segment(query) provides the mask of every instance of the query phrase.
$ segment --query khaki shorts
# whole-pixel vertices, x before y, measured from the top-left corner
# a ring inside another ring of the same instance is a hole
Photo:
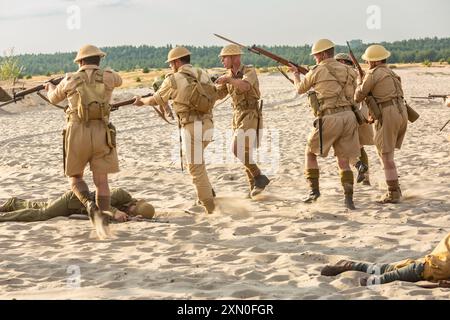
[[[241,129],[245,130],[252,129],[256,130],[258,125],[258,118],[259,116],[257,111],[255,110],[256,111],[251,111],[241,112],[235,111],[233,115],[232,126],[233,130]],[[261,117],[259,125],[259,129],[263,129],[262,117]]]
[[[384,107],[382,111],[382,124],[378,121],[375,122],[375,132],[374,141],[379,153],[389,153],[401,148],[402,143],[406,133],[408,119],[407,118],[407,112],[406,107],[403,103],[399,106],[395,105]]]
[[[119,172],[118,159],[116,148],[111,149],[107,144],[106,127],[102,120],[92,120],[85,124],[80,122],[72,121],[68,122],[65,144],[66,148],[66,176],[73,176],[82,174],[87,164],[90,163],[90,170],[94,172],[105,174]]]
[[[261,142],[262,136],[263,121],[262,120],[262,116],[259,121],[259,131],[257,132],[258,128],[258,120],[259,116],[256,111],[252,111],[244,113],[240,112],[235,112],[233,116],[233,121],[232,125],[233,129],[233,140],[237,140],[239,135],[245,138],[245,148],[256,147],[256,141],[257,143],[256,134],[259,134],[259,142]],[[253,131],[247,131],[251,129]]]
[[[372,124],[366,124],[359,125],[358,130],[359,140],[361,147],[365,145],[374,145],[374,132]]]
[[[360,148],[358,132],[358,124],[353,111],[346,111],[328,115],[323,116],[323,156],[326,157],[333,146],[335,156],[342,158],[356,158],[360,156]],[[321,154],[320,153],[319,136],[318,121],[316,121],[315,128],[308,137],[308,151],[317,155]]]

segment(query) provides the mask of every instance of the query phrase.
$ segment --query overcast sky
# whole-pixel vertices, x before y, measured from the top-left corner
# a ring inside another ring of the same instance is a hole
[[[220,33],[244,44],[291,45],[310,44],[320,38],[328,38],[339,44],[343,44],[346,40],[361,39],[365,42],[390,41],[424,37],[450,37],[450,0],[353,0],[339,1],[323,0],[319,1],[287,0],[77,0],[0,0],[0,55],[8,48],[15,47],[17,53],[63,52],[74,51],[84,44],[89,43],[101,46],[130,45],[140,45],[144,44],[159,46],[169,44],[212,45],[224,45],[223,41],[214,37],[211,33]]]

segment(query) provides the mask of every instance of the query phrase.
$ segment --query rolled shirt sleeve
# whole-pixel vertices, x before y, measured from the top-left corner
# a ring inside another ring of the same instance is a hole
[[[173,90],[170,78],[169,77],[171,76],[169,76],[165,78],[165,79],[158,90],[157,91],[153,96],[153,97],[159,106],[165,107],[171,98]]]
[[[299,94],[303,94],[305,93],[312,88],[314,82],[313,81],[313,72],[311,71],[309,71],[301,81],[295,80],[295,86]]]
[[[66,75],[66,76],[53,90],[49,90],[47,94],[49,101],[54,104],[57,104],[66,99],[67,87],[68,83],[69,83],[68,79],[70,79],[70,76]]]

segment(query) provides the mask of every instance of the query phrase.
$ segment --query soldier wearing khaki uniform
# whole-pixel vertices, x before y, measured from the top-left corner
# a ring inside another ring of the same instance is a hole
[[[409,259],[400,262],[388,264],[376,264],[343,260],[339,261],[336,265],[329,265],[323,268],[321,274],[327,276],[335,276],[347,271],[360,271],[375,275],[371,277],[366,277],[362,278],[361,284],[365,285],[370,284],[382,284],[397,281],[402,281],[415,282],[425,280],[435,282],[440,281],[444,281],[445,286],[448,287],[450,283],[444,280],[450,280],[450,233],[445,236],[431,253],[420,259]]]
[[[87,215],[86,209],[74,193],[73,191],[69,191],[54,201],[48,202],[28,201],[15,197],[8,200],[0,208],[0,222],[10,221],[31,222],[48,220],[60,216],[68,216],[78,214]],[[138,200],[133,198],[130,193],[123,189],[118,188],[111,190],[111,203],[108,211],[113,213],[113,218],[115,221],[122,222],[126,221],[132,217],[142,217],[148,219],[152,218],[155,211],[152,205],[142,200]],[[90,197],[93,201],[95,198],[95,192],[91,192]]]
[[[240,62],[242,53],[239,46],[232,44],[223,48],[219,56],[225,68],[228,69],[227,73],[216,80],[219,98],[223,100],[229,93],[232,99],[233,111],[233,138],[232,149],[234,154],[244,165],[247,178],[249,183],[250,193],[250,197],[255,196],[263,191],[270,181],[266,176],[262,174],[260,169],[253,159],[252,153],[255,146],[259,143],[262,124],[262,115],[259,106],[260,95],[259,84],[255,68],[251,66],[244,65]]]
[[[358,131],[358,125],[355,115],[352,110],[354,89],[354,83],[357,76],[355,71],[350,67],[340,63],[334,59],[334,45],[330,40],[322,39],[313,44],[311,55],[314,55],[317,65],[305,75],[304,79],[300,81],[300,75],[295,65],[290,65],[295,77],[295,85],[299,94],[304,94],[313,87],[319,101],[318,114],[323,116],[323,156],[327,156],[332,146],[337,159],[345,198],[345,206],[350,209],[355,209],[353,201],[353,189],[354,177],[349,163],[350,159],[358,158],[360,154]],[[310,134],[305,154],[305,174],[310,186],[310,194],[303,200],[306,204],[313,202],[320,196],[319,185],[319,168],[316,155],[320,155],[319,136],[319,126],[315,123],[315,128]]]
[[[49,100],[55,104],[67,99],[69,106],[66,112],[67,118],[67,125],[65,133],[65,173],[69,178],[73,192],[86,207],[92,222],[97,218],[104,224],[107,224],[108,218],[104,213],[110,208],[110,192],[108,182],[108,174],[119,171],[116,147],[114,139],[115,131],[109,120],[110,107],[109,102],[114,89],[122,84],[121,76],[111,70],[101,70],[99,66],[101,58],[105,56],[104,52],[92,45],[86,45],[80,49],[74,61],[79,64],[80,68],[77,72],[67,75],[56,88],[51,82],[46,85]],[[89,188],[83,179],[84,169],[89,162],[96,188],[96,198],[94,202],[90,197]]]
[[[169,51],[167,63],[169,63],[173,72],[167,76],[159,88],[152,97],[146,98],[136,97],[135,105],[139,106],[146,105],[150,105],[154,106],[159,105],[164,108],[171,99],[173,101],[172,106],[182,128],[184,137],[183,141],[185,146],[188,171],[192,177],[193,183],[195,187],[199,203],[208,213],[212,213],[215,208],[213,190],[208,177],[204,160],[204,150],[212,140],[213,132],[213,122],[212,107],[217,98],[215,87],[206,71],[198,68],[194,68],[190,63],[190,57],[191,53],[184,47],[177,47]],[[194,88],[192,85],[194,80],[201,84],[203,88],[210,89],[215,93],[207,96],[211,99],[212,104],[210,109],[204,112],[200,112],[191,99],[194,95]]]
[[[363,80],[359,79],[359,85],[356,90],[355,95],[355,102],[361,102],[369,96],[373,97],[376,108],[378,112],[371,111],[372,115],[378,117],[375,121],[375,133],[374,140],[378,153],[383,165],[385,174],[388,191],[380,201],[380,203],[396,203],[400,201],[401,197],[401,190],[399,184],[397,171],[394,159],[394,153],[395,149],[400,149],[406,132],[408,119],[406,106],[403,99],[403,92],[400,77],[391,70],[386,63],[386,59],[390,56],[390,52],[380,45],[372,45],[367,48],[362,58],[367,61],[370,67]]]
[[[364,148],[365,145],[374,145],[373,136],[373,129],[372,125],[366,122],[367,123],[360,124],[358,128],[358,132],[360,145],[360,149],[361,155],[359,159],[355,164],[358,173],[356,181],[359,183],[361,182],[365,185],[370,185],[369,170],[369,161],[368,156]],[[344,53],[337,53],[334,58],[338,61],[345,64],[351,66],[349,67],[355,68],[353,62],[348,54]],[[360,103],[359,109],[366,120],[369,116],[369,111],[367,107],[364,103]],[[355,90],[356,88],[356,81],[355,83]]]

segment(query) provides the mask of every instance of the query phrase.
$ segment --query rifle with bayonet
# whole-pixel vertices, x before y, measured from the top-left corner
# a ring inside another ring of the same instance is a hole
[[[45,83],[51,83],[55,85],[57,85],[65,78],[63,77],[57,77],[59,78],[54,78],[47,81],[42,84],[39,85],[28,89],[17,92],[14,93],[12,99],[0,105],[0,107],[2,107],[12,103],[15,103],[23,99],[28,95],[34,93],[38,93],[38,95],[42,98],[43,96],[39,92],[45,88]],[[48,100],[44,98],[47,102],[49,102]]]
[[[350,57],[353,63],[356,67],[358,71],[358,73],[362,80],[364,77],[364,72],[361,67],[352,50],[348,41],[346,41]]]
[[[264,49],[256,46],[256,45],[249,47],[246,46],[229,39],[217,34],[213,34],[217,37],[234,44],[253,53],[265,56],[279,63],[280,64],[287,66],[294,65],[297,69],[299,73],[305,74],[309,72],[309,70],[295,63]]]
[[[152,106],[154,110],[158,115],[160,117],[166,122],[169,124],[173,125],[175,124],[171,122],[166,118],[166,114],[168,114],[171,119],[174,120],[174,117],[172,112],[169,107],[166,109],[159,106],[159,110],[156,106]],[[121,107],[129,105],[131,105],[137,100],[134,98],[111,104],[110,106],[111,108],[111,112],[116,111]],[[145,98],[153,96],[153,93],[149,93],[145,95],[140,98]]]
[[[428,94],[428,96],[413,96],[410,98],[415,99],[425,99],[430,100],[439,98],[443,99],[443,102],[445,102],[450,95],[450,94]]]

